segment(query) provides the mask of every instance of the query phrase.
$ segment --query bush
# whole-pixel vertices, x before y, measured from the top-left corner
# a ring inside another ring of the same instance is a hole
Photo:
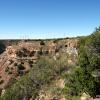
[[[20,64],[17,66],[19,70],[24,70],[26,68],[21,64]]]
[[[1,100],[24,100],[22,99],[28,100],[30,96],[32,96],[33,94],[34,98],[37,96],[38,96],[38,91],[39,91],[41,87],[45,86],[45,85],[50,83],[57,75],[56,71],[62,72],[58,70],[61,70],[60,66],[61,68],[63,64],[61,66],[61,62],[60,64],[56,61],[55,61],[52,59],[47,57],[43,58],[43,56],[37,63],[37,64],[32,67],[31,71],[24,76],[19,79],[18,82],[14,83],[11,87],[7,89],[5,93],[0,99]],[[58,68],[54,66],[59,66]],[[21,64],[20,66],[22,67]]]
[[[44,41],[40,41],[40,45],[45,45]]]
[[[1,41],[0,42],[0,54],[4,52],[6,48],[5,44]]]
[[[72,96],[79,95],[84,92],[89,94],[90,96],[95,97],[96,95],[100,95],[100,76],[94,77],[93,78],[92,72],[96,71],[94,70],[99,71],[100,69],[100,32],[96,32],[98,31],[95,32],[91,35],[87,37],[81,38],[79,42],[79,51],[78,49],[79,54],[78,61],[78,65],[81,67],[77,69],[74,73],[70,74],[70,76],[65,78],[69,81],[66,82],[66,86],[64,91],[68,94]]]
[[[4,80],[0,80],[0,84],[4,83]]]

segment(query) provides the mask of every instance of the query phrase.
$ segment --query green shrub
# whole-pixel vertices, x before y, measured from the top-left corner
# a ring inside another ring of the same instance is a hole
[[[22,64],[18,64],[20,65],[17,65],[18,69],[20,70],[24,70],[25,68]]]
[[[8,66],[5,70],[5,72],[8,72],[9,71],[9,67]]]
[[[100,94],[100,76],[96,77],[93,77],[92,72],[96,70],[99,71],[100,69],[100,32],[96,32],[98,31],[95,32],[91,35],[87,37],[81,38],[79,42],[79,47],[78,54],[79,52],[78,61],[78,66],[79,64],[80,68],[78,68],[75,72],[70,74],[69,77],[66,77],[66,81],[67,80],[64,92],[65,92],[69,95],[71,96],[75,96],[79,95],[84,92],[89,94],[90,96],[95,97],[95,96]]]
[[[40,45],[45,45],[44,41],[41,40],[40,43]]]
[[[4,83],[4,80],[0,80],[0,84]]]
[[[59,71],[63,65],[64,64],[60,65],[62,64],[57,62],[59,61],[55,61],[52,59],[47,57],[45,58],[42,57],[37,63],[37,64],[32,67],[31,71],[24,76],[21,77],[18,81],[19,82],[14,83],[11,87],[7,89],[5,93],[0,99],[1,100],[21,100],[25,99],[28,100],[30,96],[32,96],[33,94],[34,98],[39,95],[38,94],[38,93],[41,87],[45,86],[45,85],[50,83],[57,75],[56,71],[62,72],[60,71]],[[59,66],[58,68],[54,66]]]

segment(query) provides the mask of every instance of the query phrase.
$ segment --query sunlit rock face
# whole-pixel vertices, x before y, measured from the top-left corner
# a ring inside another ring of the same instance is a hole
[[[23,54],[22,56],[34,56],[40,54],[40,55],[45,54],[55,54],[60,51],[62,50],[68,53],[69,54],[76,54],[77,56],[77,42],[78,42],[77,40],[70,39],[63,41],[59,41],[56,43],[55,43],[52,41],[48,42],[50,43],[45,43],[44,45],[40,45],[40,42],[34,42],[36,43],[32,42],[34,43],[30,42],[19,42],[19,44],[17,45],[8,46],[6,49],[6,53],[7,53],[9,57],[16,57],[22,54]],[[26,55],[24,55],[25,54],[26,52]]]
[[[83,93],[80,99],[83,100],[95,100],[88,95],[89,94]]]

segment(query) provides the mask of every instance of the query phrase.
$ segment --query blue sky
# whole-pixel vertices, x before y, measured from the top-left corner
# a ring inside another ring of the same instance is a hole
[[[7,38],[11,39],[22,38],[34,38],[32,39],[39,38],[52,38],[69,37],[85,35],[87,35],[94,31],[95,27],[99,26],[100,24],[100,0],[0,0],[0,38],[3,39]]]

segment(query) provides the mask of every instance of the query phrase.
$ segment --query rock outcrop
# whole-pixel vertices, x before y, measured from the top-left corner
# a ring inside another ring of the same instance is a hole
[[[67,53],[70,57],[68,60],[71,65],[72,63],[73,62],[75,58],[72,58],[71,59],[71,55],[75,55],[75,57],[78,55],[77,52],[77,44],[78,40],[76,39],[63,39],[61,40],[56,40],[56,43],[54,40],[46,41],[47,40],[40,42],[42,41],[30,41],[24,42],[26,41],[20,41],[16,44],[13,44],[7,45],[6,49],[0,56],[0,89],[4,90],[5,88],[9,87],[9,83],[10,85],[13,79],[18,80],[21,76],[30,71],[31,67],[36,63],[39,58],[39,57],[44,56],[50,56],[54,58],[55,61],[61,54],[62,56],[62,52],[66,56]]]

